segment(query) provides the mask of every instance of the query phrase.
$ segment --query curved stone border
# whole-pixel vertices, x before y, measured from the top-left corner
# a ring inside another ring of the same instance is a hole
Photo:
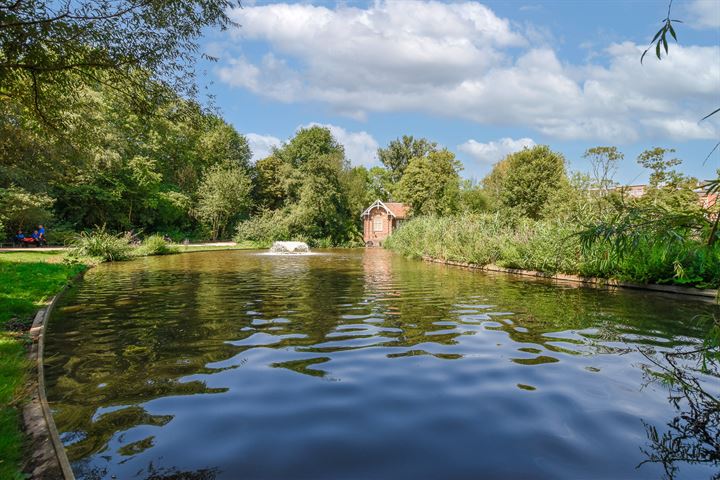
[[[719,291],[714,289],[702,289],[689,287],[671,286],[652,284],[639,284],[595,277],[584,277],[576,275],[562,274],[551,274],[537,271],[500,267],[492,264],[484,265],[435,258],[423,255],[422,260],[430,262],[486,271],[507,273],[511,274],[536,277],[554,280],[581,283],[600,287],[617,288],[625,288],[643,290],[699,297],[710,300],[719,300]]]
[[[26,432],[30,439],[32,479],[53,479],[76,480],[58,432],[48,403],[45,389],[44,368],[44,349],[45,327],[55,305],[67,288],[81,278],[87,272],[88,268],[71,279],[53,298],[48,306],[38,311],[36,315],[29,333],[33,343],[30,350],[29,358],[35,365],[37,372],[37,378],[31,381],[31,399],[23,409],[23,416]]]

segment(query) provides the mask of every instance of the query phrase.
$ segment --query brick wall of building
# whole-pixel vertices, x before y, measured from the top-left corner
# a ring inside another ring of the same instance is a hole
[[[368,215],[364,219],[364,241],[367,246],[371,241],[373,246],[379,246],[392,232],[393,217],[387,213],[382,207],[377,207],[372,209]],[[373,223],[376,218],[382,218],[383,226],[382,230],[377,232],[373,231]]]

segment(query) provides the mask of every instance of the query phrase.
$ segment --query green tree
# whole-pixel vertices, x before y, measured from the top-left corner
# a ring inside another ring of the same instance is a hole
[[[361,220],[359,215],[377,198],[373,198],[373,192],[371,188],[371,179],[369,170],[363,166],[359,166],[344,170],[341,174],[341,184],[342,190],[346,193],[349,207],[353,220],[357,223],[359,228]]]
[[[20,229],[30,230],[40,223],[46,223],[51,216],[49,209],[53,203],[53,199],[46,195],[33,193],[27,191],[17,186],[11,186],[8,188],[0,188],[0,229],[4,229],[7,234],[11,234]]]
[[[300,167],[309,160],[317,158],[324,155],[340,155],[344,160],[344,149],[332,135],[328,128],[319,126],[313,126],[306,128],[301,128],[289,142],[277,150],[276,154],[283,160],[295,167]]]
[[[428,140],[424,138],[416,139],[412,136],[403,135],[402,137],[390,142],[387,147],[378,149],[378,157],[383,164],[390,172],[391,181],[395,183],[399,181],[408,166],[413,159],[422,157],[426,157],[431,153],[437,151],[437,143]]]
[[[675,149],[667,149],[659,147],[655,148],[643,151],[637,158],[637,162],[643,167],[651,170],[649,185],[652,187],[656,187],[662,184],[677,182],[683,180],[679,173],[672,168],[679,165],[683,162],[680,159],[674,158],[666,160],[665,155],[675,153]]]
[[[0,13],[0,96],[18,103],[45,122],[63,122],[66,112],[78,113],[84,104],[82,86],[104,84],[116,90],[140,107],[151,108],[154,99],[174,90],[194,94],[192,61],[199,49],[198,39],[206,27],[224,28],[233,24],[226,12],[234,5],[230,0],[205,0],[201,1],[167,0],[150,2],[142,0],[91,1],[83,0],[58,2],[50,0],[3,2]]]
[[[392,178],[392,172],[383,167],[375,166],[369,170],[369,188],[370,192],[369,195],[373,201],[379,199],[383,201],[391,201],[393,197],[392,191],[393,193],[394,184]]]
[[[197,194],[198,200],[195,213],[198,219],[210,229],[212,239],[215,240],[221,236],[231,222],[243,214],[247,213],[250,203],[251,182],[249,177],[241,168],[216,164],[209,169],[200,185]]]
[[[461,165],[452,152],[445,150],[431,152],[426,156],[416,157],[411,161],[397,186],[398,199],[409,204],[414,214],[436,214],[440,215],[451,214],[457,210],[459,197],[459,172]]]
[[[484,190],[488,198],[489,206],[490,210],[498,210],[501,206],[501,198],[510,164],[510,157],[508,156],[496,163],[491,171],[481,182]]]
[[[249,169],[252,154],[249,145],[245,136],[238,133],[235,129],[220,118],[214,115],[208,115],[206,118],[206,125],[198,143],[199,153],[205,157],[205,163],[211,164],[224,163],[240,167],[246,170]]]
[[[253,169],[254,191],[254,196],[256,204],[257,210],[267,209],[274,210],[282,207],[285,199],[285,191],[283,183],[283,160],[277,156],[272,155],[263,159],[256,161]]]
[[[593,182],[592,187],[597,189],[604,195],[615,186],[614,177],[617,171],[619,162],[624,159],[624,155],[614,146],[600,146],[587,149],[582,157],[588,159],[591,165],[592,177]]]
[[[477,213],[487,211],[489,207],[489,200],[487,195],[481,186],[474,183],[471,180],[468,179],[461,181],[459,195],[459,211],[467,213]]]
[[[351,216],[347,193],[342,187],[341,177],[346,163],[344,157],[340,152],[329,155],[323,155],[307,159],[301,170],[302,178],[298,201],[290,206],[290,220],[291,230],[295,235],[312,240],[321,240],[329,245],[337,245],[349,240],[353,232],[353,220]]]
[[[554,152],[546,145],[540,145],[525,149],[507,156],[507,163],[495,168],[508,169],[503,173],[499,183],[498,194],[500,207],[517,210],[520,214],[535,219],[540,218],[545,205],[553,193],[564,186],[567,182],[565,160],[561,154]]]

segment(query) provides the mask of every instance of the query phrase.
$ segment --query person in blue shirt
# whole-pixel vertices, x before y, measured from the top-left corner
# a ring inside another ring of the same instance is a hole
[[[44,226],[42,225],[38,225],[39,242],[42,243],[46,243],[45,230]]]
[[[22,230],[18,229],[17,234],[13,237],[13,241],[15,245],[15,246],[20,245],[22,245],[25,241],[25,236]]]

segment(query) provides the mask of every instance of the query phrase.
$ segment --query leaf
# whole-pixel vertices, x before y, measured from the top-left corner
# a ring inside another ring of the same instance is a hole
[[[656,47],[656,55],[658,59],[661,59],[661,49],[660,51],[661,46],[660,42],[657,42]]]
[[[667,27],[663,27],[657,32],[651,41],[650,44],[652,44],[658,39],[665,29]]]
[[[673,28],[671,23],[668,23],[668,29],[674,40],[677,42],[677,39],[676,34]]]
[[[665,50],[666,54],[668,54],[668,44],[665,35],[663,35],[661,39],[662,39],[662,43]]]

